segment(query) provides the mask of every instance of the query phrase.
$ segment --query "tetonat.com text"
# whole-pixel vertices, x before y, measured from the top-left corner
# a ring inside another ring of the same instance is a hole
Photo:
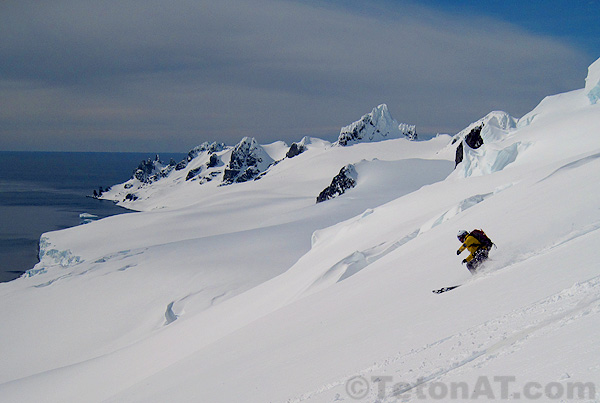
[[[596,401],[596,385],[592,382],[553,382],[545,383],[533,381],[523,382],[517,382],[517,376],[479,376],[475,383],[459,382],[443,382],[422,378],[413,383],[396,382],[391,376],[373,376],[368,379],[362,376],[349,378],[345,385],[347,395],[354,400],[361,400],[369,398],[385,399],[386,402],[403,401],[410,399],[421,399],[425,401],[440,400],[459,400],[468,399],[485,401],[486,400],[526,400],[539,401],[567,400]]]

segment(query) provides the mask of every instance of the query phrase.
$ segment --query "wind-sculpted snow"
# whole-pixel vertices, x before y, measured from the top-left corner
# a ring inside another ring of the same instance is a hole
[[[545,178],[540,181],[546,180],[551,177],[555,175],[562,174],[567,174],[568,171],[575,169],[587,164],[594,162],[600,158],[600,153],[594,153],[594,154],[584,157],[568,163],[564,165],[557,169]]]
[[[171,324],[173,322],[178,318],[176,314],[173,311],[173,307],[174,301],[173,301],[168,304],[168,305],[165,312],[165,325]]]
[[[493,142],[504,139],[510,131],[516,128],[517,120],[504,111],[493,111],[482,118],[472,123],[458,133],[453,137],[452,144],[454,144],[461,140],[464,140],[476,127],[482,127],[479,133],[484,144]]]
[[[568,117],[576,113],[583,108],[597,105],[600,94],[600,58],[588,67],[588,74],[585,80],[585,88],[546,97],[531,111],[519,119],[517,125],[518,128],[524,128],[535,122],[539,124],[545,123],[559,125],[563,121],[568,121]],[[563,135],[568,135],[568,133],[563,133]],[[585,120],[581,123],[586,124]],[[578,124],[574,122],[575,127]]]
[[[494,193],[489,193],[485,194],[480,194],[469,197],[463,200],[453,207],[446,211],[438,217],[431,220],[422,226],[418,232],[421,234],[432,229],[453,218],[464,211],[482,202],[490,197],[494,195]]]
[[[419,235],[419,231],[417,230],[395,241],[383,243],[369,248],[362,251],[355,251],[350,255],[342,259],[326,270],[324,274],[314,281],[309,288],[305,291],[303,295],[307,295],[319,291],[332,285],[347,279],[356,274],[368,266],[409,242]],[[313,242],[315,242],[315,237],[313,233]]]
[[[516,142],[503,148],[498,148],[498,145],[494,144],[484,145],[478,149],[473,149],[465,147],[463,160],[456,168],[456,175],[464,178],[474,176],[488,175],[500,171],[510,164],[514,162],[518,157],[522,153],[531,145],[527,143]]]

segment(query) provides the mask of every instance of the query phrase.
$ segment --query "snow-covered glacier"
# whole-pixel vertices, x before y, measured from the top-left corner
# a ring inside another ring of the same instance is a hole
[[[600,104],[591,102],[588,81],[585,88],[545,98],[529,113],[517,120],[503,112],[492,112],[453,136],[441,135],[429,141],[409,141],[405,135],[366,139],[342,146],[308,137],[290,146],[282,142],[261,144],[246,138],[243,149],[262,159],[260,178],[223,185],[224,172],[236,146],[201,147],[182,163],[164,164],[149,176],[168,168],[168,174],[147,184],[136,177],[102,194],[139,211],[43,235],[41,261],[30,275],[0,285],[0,357],[0,402],[192,402],[323,402],[355,400],[388,402],[450,399],[454,390],[464,401],[492,393],[497,399],[517,400],[533,390],[540,400],[568,399],[570,390],[578,401],[598,401],[600,343],[600,277],[598,271],[600,232],[600,139]],[[480,273],[472,277],[456,255],[458,229],[483,228],[497,246]],[[341,170],[351,164],[354,186],[319,204],[314,200]],[[252,159],[236,158],[240,173],[253,165]],[[438,295],[431,290],[460,284],[454,291]],[[455,161],[458,146],[463,146],[461,162]],[[587,74],[593,78],[598,61]],[[123,201],[131,193],[138,199]]]

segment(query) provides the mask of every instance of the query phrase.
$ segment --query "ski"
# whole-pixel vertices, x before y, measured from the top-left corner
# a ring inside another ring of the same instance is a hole
[[[443,288],[436,290],[432,290],[432,292],[436,294],[440,294],[454,289],[460,286],[461,285],[454,285],[456,286],[444,287]]]

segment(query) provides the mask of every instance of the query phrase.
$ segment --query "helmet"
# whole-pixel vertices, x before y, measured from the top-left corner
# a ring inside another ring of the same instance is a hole
[[[465,230],[459,230],[457,236],[458,239],[461,240],[465,238],[468,234],[469,233]]]

